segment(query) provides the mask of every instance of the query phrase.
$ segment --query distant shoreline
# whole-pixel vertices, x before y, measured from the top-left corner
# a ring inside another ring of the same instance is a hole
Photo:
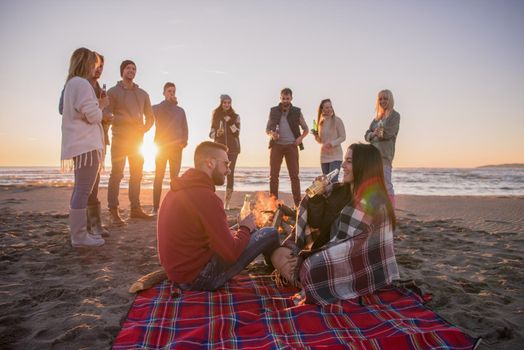
[[[487,165],[476,167],[477,168],[520,168],[524,168],[524,163],[510,163],[506,164],[492,165]]]
[[[506,163],[502,164],[482,165],[481,166],[463,167],[441,166],[436,167],[426,166],[400,166],[394,168],[400,170],[407,169],[461,169],[468,170],[466,169],[505,168],[512,168],[519,169],[524,168],[524,163]],[[0,169],[55,169],[59,170],[61,168],[57,165],[23,165],[19,166],[15,165],[0,165]],[[269,166],[238,166],[238,168],[249,169],[269,169]],[[320,169],[320,165],[316,166],[302,166],[301,169]],[[192,165],[182,165],[182,170],[192,167]],[[110,168],[110,164],[106,166],[106,172]],[[283,168],[285,169],[285,164],[283,164]],[[149,170],[150,172],[155,170]]]

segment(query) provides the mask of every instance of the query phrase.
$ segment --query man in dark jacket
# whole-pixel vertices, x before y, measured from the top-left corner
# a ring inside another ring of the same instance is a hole
[[[158,150],[156,158],[156,164],[155,177],[153,189],[153,195],[154,213],[156,214],[159,208],[162,190],[162,185],[165,173],[167,163],[169,160],[170,174],[171,181],[178,176],[180,170],[182,157],[182,150],[187,146],[188,136],[188,126],[185,111],[178,104],[176,96],[176,88],[175,84],[171,82],[167,82],[164,86],[163,93],[165,100],[158,104],[153,106],[153,110],[155,117],[156,130],[154,140]]]
[[[129,170],[130,174],[129,185],[129,198],[131,205],[131,218],[149,219],[153,217],[143,212],[140,203],[140,190],[143,168],[144,158],[140,151],[143,141],[143,135],[154,125],[154,116],[148,93],[138,87],[133,81],[136,74],[136,66],[132,60],[124,60],[120,67],[121,80],[107,92],[110,103],[109,110],[113,113],[114,117],[112,128],[111,157],[112,166],[108,186],[108,205],[113,223],[119,225],[125,224],[118,212],[119,201],[118,199],[120,183],[124,175],[126,157],[129,161]]]
[[[269,254],[279,246],[278,232],[272,228],[266,228],[256,231],[254,216],[251,214],[239,221],[239,227],[237,231],[229,229],[222,201],[215,193],[215,186],[223,185],[229,170],[229,161],[227,157],[227,147],[221,144],[207,141],[197,146],[194,157],[195,167],[187,170],[182,176],[173,180],[169,191],[161,205],[158,216],[157,236],[159,260],[169,279],[185,290],[215,290],[241,271],[262,252]]]
[[[271,108],[268,122],[266,128],[266,133],[271,137],[269,145],[270,151],[270,194],[278,198],[279,179],[279,175],[283,158],[285,158],[291,183],[291,187],[295,206],[299,204],[301,199],[301,195],[299,175],[299,157],[298,148],[303,151],[303,146],[302,142],[309,132],[308,127],[299,108],[292,105],[292,91],[288,88],[284,88],[280,94],[281,103],[277,106]],[[302,133],[300,131],[301,127]]]

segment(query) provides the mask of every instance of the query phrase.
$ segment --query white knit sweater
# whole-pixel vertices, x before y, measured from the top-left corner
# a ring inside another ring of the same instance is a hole
[[[101,123],[102,115],[94,90],[89,82],[85,79],[78,77],[72,77],[66,84],[64,92],[64,101],[62,123],[62,143],[61,152],[62,168],[70,168],[72,158],[94,150],[103,158],[104,142],[104,135]]]
[[[342,120],[338,116],[333,115],[333,117],[325,118],[319,135],[320,137],[320,143],[323,144],[330,143],[332,147],[328,150],[324,149],[321,149],[320,158],[321,163],[329,163],[335,161],[343,161],[343,153],[341,145],[346,139],[346,135],[344,125]]]

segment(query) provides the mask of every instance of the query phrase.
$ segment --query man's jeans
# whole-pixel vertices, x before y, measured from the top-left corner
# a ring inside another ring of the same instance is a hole
[[[270,227],[266,227],[252,233],[249,243],[241,255],[236,262],[225,262],[222,258],[215,254],[192,283],[190,284],[179,285],[180,289],[198,290],[213,291],[223,286],[229,279],[238,274],[261,253],[269,256],[274,250],[280,246],[279,235],[277,230]]]
[[[275,144],[272,145],[270,152],[270,194],[278,198],[279,182],[279,176],[283,157],[285,159],[291,183],[291,188],[295,205],[298,206],[301,200],[301,195],[299,175],[299,155],[298,146],[294,144],[285,145]]]
[[[128,194],[132,209],[140,208],[140,200],[139,200],[144,158],[140,152],[140,148],[144,137],[120,139],[115,139],[113,136],[111,148],[111,157],[112,167],[109,179],[108,188],[108,208],[116,208],[120,205],[118,200],[120,183],[124,175],[124,170],[127,157],[129,160],[129,170],[130,174]]]
[[[230,172],[227,176],[227,181],[226,188],[229,189],[233,190],[234,186],[234,175],[236,163],[238,155],[238,153],[227,153],[229,161],[231,162],[229,167],[230,171]]]
[[[153,204],[155,209],[158,209],[159,207],[161,197],[163,180],[165,175],[166,167],[168,161],[169,161],[170,179],[172,180],[178,176],[181,167],[182,153],[182,148],[175,146],[167,147],[169,146],[164,146],[159,149],[158,154],[155,160],[156,165],[155,172],[155,176],[153,190]]]

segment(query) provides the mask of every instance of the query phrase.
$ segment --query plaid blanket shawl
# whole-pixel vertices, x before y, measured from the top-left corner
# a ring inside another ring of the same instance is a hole
[[[137,296],[113,345],[113,349],[298,349],[320,348],[331,349],[473,349],[475,340],[447,323],[437,315],[423,306],[423,298],[404,288],[389,288],[362,298],[362,302],[348,301],[323,307],[316,305],[295,306],[291,298],[297,289],[278,289],[268,276],[247,277],[238,275],[219,290],[214,292],[180,291],[167,281],[141,293]]]
[[[305,292],[306,302],[311,303],[317,303],[323,305],[364,295],[390,284],[394,279],[399,279],[399,273],[394,253],[393,238],[393,229],[388,217],[385,205],[379,201],[374,201],[372,215],[366,214],[360,210],[348,205],[342,211],[338,219],[338,228],[329,243],[306,258],[300,268],[300,281]],[[310,246],[314,240],[314,235],[307,225],[307,198],[301,202],[297,216],[296,243],[299,248]],[[367,205],[363,202],[362,207]]]

